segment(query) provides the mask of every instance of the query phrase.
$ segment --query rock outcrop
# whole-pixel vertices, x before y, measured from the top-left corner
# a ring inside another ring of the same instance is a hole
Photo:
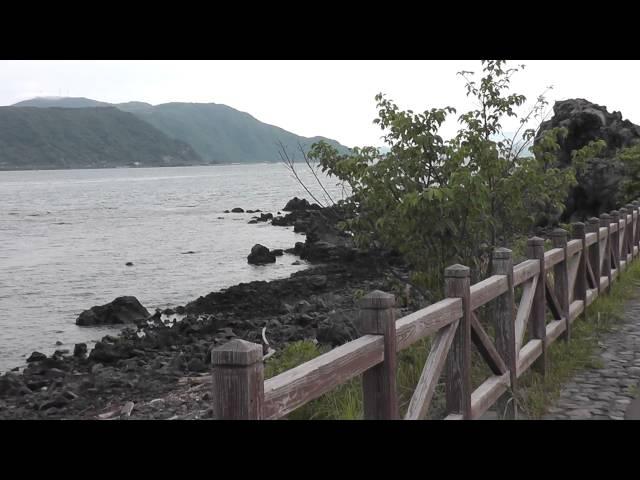
[[[581,219],[614,209],[624,202],[620,197],[619,185],[625,174],[623,166],[615,157],[620,149],[640,143],[640,127],[627,120],[623,120],[620,112],[609,113],[606,108],[583,99],[571,99],[556,102],[553,109],[554,115],[551,119],[542,123],[535,140],[538,141],[542,133],[557,127],[567,128],[567,136],[559,142],[561,149],[558,155],[558,160],[561,166],[567,166],[571,164],[573,152],[596,140],[604,140],[607,145],[604,151],[589,162],[589,166],[578,177],[579,185],[572,190],[566,203],[566,208],[563,220]]]
[[[150,315],[146,308],[133,296],[125,296],[116,298],[113,302],[100,306],[95,306],[88,310],[83,311],[76,320],[76,324],[82,326],[87,326],[111,324],[118,324],[131,323],[148,318]]]
[[[276,263],[276,256],[266,247],[260,244],[255,244],[252,248],[250,253],[247,258],[248,263],[256,265],[263,265],[269,263]]]
[[[283,211],[311,210],[320,210],[321,208],[318,204],[311,204],[305,199],[300,199],[297,197],[295,197],[289,201],[283,209]]]

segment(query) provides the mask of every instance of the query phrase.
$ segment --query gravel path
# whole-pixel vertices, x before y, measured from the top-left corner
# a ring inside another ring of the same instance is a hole
[[[635,397],[640,394],[640,288],[636,298],[625,305],[625,321],[615,326],[613,331],[607,334],[600,341],[601,349],[597,356],[602,359],[603,368],[590,368],[577,373],[562,389],[560,398],[547,412],[543,419],[554,420],[558,419],[579,420],[625,420],[625,413]]]

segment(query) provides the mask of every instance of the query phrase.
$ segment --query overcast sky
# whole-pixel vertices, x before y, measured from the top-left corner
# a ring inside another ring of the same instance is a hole
[[[480,71],[480,61],[134,61],[0,61],[0,105],[7,105],[36,96],[64,96],[85,97],[107,102],[144,101],[155,105],[172,101],[221,103],[249,113],[258,119],[304,136],[320,135],[335,139],[348,146],[381,145],[381,130],[371,122],[376,116],[374,95],[384,92],[401,107],[421,111],[434,107],[453,106],[460,112],[471,105],[465,100],[464,81],[455,74],[461,70]],[[547,96],[551,101],[579,96],[623,113],[623,117],[640,124],[640,102],[638,92],[640,77],[640,61],[515,61],[511,64],[524,64],[528,67],[513,79],[514,92],[525,94],[530,102],[550,84],[555,87]],[[445,136],[455,131],[455,121],[446,124]],[[505,129],[513,129],[513,125],[505,125]]]

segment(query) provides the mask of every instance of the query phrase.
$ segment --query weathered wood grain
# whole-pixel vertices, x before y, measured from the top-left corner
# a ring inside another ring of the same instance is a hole
[[[558,228],[551,233],[552,243],[555,248],[561,248],[565,250],[564,261],[559,263],[554,266],[554,292],[562,313],[563,318],[568,319],[569,313],[569,281],[568,266],[566,250],[568,231]],[[569,341],[571,334],[570,324],[567,319],[567,325],[563,337],[564,341]]]
[[[545,253],[545,269],[548,270],[557,264],[563,261],[565,257],[563,248],[553,248]]]
[[[470,294],[471,296],[471,310],[475,310],[498,297],[500,295],[506,292],[508,287],[508,281],[506,275],[492,275],[492,276],[471,286]]]
[[[436,335],[429,354],[417,385],[404,418],[407,420],[419,420],[425,418],[436,386],[446,362],[447,355],[449,351],[459,324],[459,319],[439,331]]]
[[[506,392],[510,385],[510,373],[492,376],[486,380],[472,393],[471,404],[471,419],[478,419],[490,408],[494,405],[501,396]],[[497,406],[499,418],[512,418],[508,411],[505,412],[505,406],[498,404]],[[506,407],[510,407],[511,403]]]
[[[265,419],[273,419],[282,417],[309,401],[314,399],[355,377],[384,360],[384,341],[381,336],[373,335],[366,335],[336,348],[299,366],[273,377],[265,382],[264,391],[265,398],[264,415]]]
[[[471,414],[471,315],[470,270],[467,266],[454,265],[445,269],[445,295],[449,298],[461,298],[463,312],[450,349],[446,364],[446,376],[445,393],[447,414],[454,413],[461,413],[464,419],[469,419]]]
[[[397,344],[398,350],[403,350],[418,341],[436,332],[447,325],[462,317],[463,313],[461,299],[457,298],[447,298],[411,314],[401,318],[396,322],[397,338]]]
[[[517,375],[519,378],[543,353],[544,341],[540,339],[534,339],[527,342],[520,351],[518,360]]]
[[[472,340],[479,352],[494,374],[502,374],[507,372],[507,368],[502,358],[496,349],[490,336],[485,332],[476,315],[472,312],[471,319],[471,326]]]
[[[547,288],[546,281],[546,273],[544,247],[544,240],[539,237],[534,237],[527,240],[527,258],[538,259],[540,266],[538,280],[536,287],[531,311],[529,324],[530,338],[540,340],[542,344],[542,352],[533,365],[533,369],[544,376],[546,376],[548,367],[546,350],[544,340],[546,336],[546,292]]]
[[[582,250],[582,243],[580,239],[574,239],[567,242],[567,257],[571,257],[575,255]]]
[[[546,331],[545,346],[548,347],[554,341],[565,331],[567,323],[565,318],[559,320],[555,320],[546,325]]]
[[[396,344],[397,340],[395,320],[395,299],[394,295],[379,291],[373,291],[360,300],[360,331],[364,334],[378,335],[383,337],[384,345],[383,361],[364,372],[362,376],[363,404],[364,418],[372,420],[394,420],[399,418],[399,414],[396,383],[397,371],[397,349]]]
[[[212,380],[213,418],[219,420],[258,420],[263,418],[264,394],[263,357],[263,346],[239,339],[238,338],[216,348],[211,351],[212,367]]]
[[[531,278],[538,275],[540,271],[540,261],[537,259],[533,259],[529,260],[525,260],[513,268],[513,279],[514,287],[517,287]]]
[[[569,311],[569,322],[572,323],[584,310],[584,305],[585,301],[581,300],[576,300],[571,303]]]
[[[497,275],[505,275],[508,280],[508,288],[506,292],[496,298],[493,313],[495,321],[496,343],[496,348],[508,369],[509,379],[512,393],[517,392],[517,362],[516,339],[514,312],[514,297],[512,251],[505,248],[497,248],[493,254],[493,273]],[[498,403],[498,408],[505,409],[507,418],[517,419],[517,405],[511,398],[501,398]]]
[[[538,276],[532,278],[532,280],[524,285],[522,294],[515,320],[515,322],[516,353],[520,350],[523,341],[531,311],[538,280]]]

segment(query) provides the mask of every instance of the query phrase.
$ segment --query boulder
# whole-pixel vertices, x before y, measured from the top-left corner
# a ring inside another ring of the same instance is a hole
[[[236,207],[231,210],[232,213],[244,213],[244,209],[240,208],[241,207]]]
[[[282,256],[284,253],[283,249],[274,249],[269,252],[275,256]]]
[[[79,358],[84,358],[86,355],[88,350],[87,347],[86,343],[77,343],[79,344],[75,344],[74,349],[73,356]]]
[[[292,198],[294,199],[289,200],[283,209],[283,211],[309,210],[318,210],[322,208],[316,204],[311,204],[305,199],[300,199],[297,197]]]
[[[26,361],[29,363],[39,361],[43,361],[47,359],[46,355],[40,352],[34,351],[29,357]]]
[[[131,323],[148,318],[150,315],[146,308],[133,296],[118,297],[110,303],[100,306],[95,306],[88,310],[83,311],[76,320],[76,324],[82,326]]]
[[[270,252],[268,248],[259,244],[257,244],[252,247],[251,252],[247,257],[248,263],[257,265],[261,265],[269,263],[275,263],[276,259],[275,255]]]
[[[333,347],[341,345],[359,337],[357,330],[351,320],[357,317],[358,311],[344,312],[334,312],[327,318],[320,322],[317,329],[316,336],[319,343],[330,345]]]

